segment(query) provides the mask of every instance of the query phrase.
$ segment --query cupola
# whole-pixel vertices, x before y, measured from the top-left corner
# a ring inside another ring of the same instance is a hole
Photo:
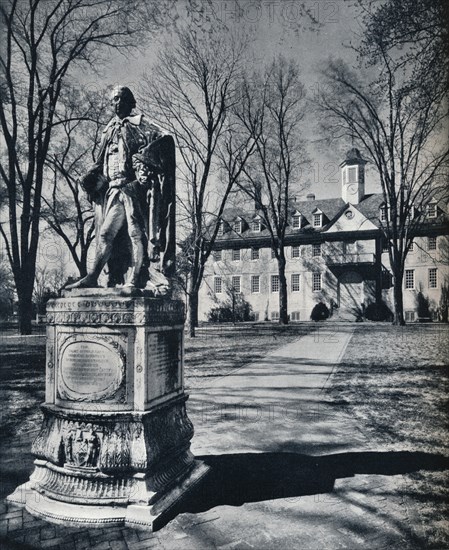
[[[357,204],[364,198],[365,192],[365,166],[368,161],[362,158],[360,151],[356,148],[352,148],[347,152],[345,160],[340,164],[342,183],[342,198],[346,203]]]

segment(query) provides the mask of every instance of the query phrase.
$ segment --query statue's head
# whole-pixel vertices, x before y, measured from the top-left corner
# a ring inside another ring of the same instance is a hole
[[[136,102],[133,94],[129,88],[121,85],[117,85],[112,89],[110,98],[113,109],[115,113],[119,118],[123,118],[129,115],[134,107],[136,106]]]

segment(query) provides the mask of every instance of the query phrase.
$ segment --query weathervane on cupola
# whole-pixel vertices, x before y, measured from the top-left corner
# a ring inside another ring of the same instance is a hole
[[[368,161],[362,158],[360,151],[356,148],[351,148],[347,153],[344,161],[340,164],[342,183],[342,198],[346,203],[357,204],[363,200],[365,193],[365,166]]]

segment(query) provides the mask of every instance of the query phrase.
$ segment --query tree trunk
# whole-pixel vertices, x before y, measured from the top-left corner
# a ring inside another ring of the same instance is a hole
[[[14,270],[14,279],[18,301],[19,334],[28,335],[32,333],[32,323],[33,303],[32,299],[35,280],[36,263],[34,258],[30,258],[32,253],[28,253],[28,264],[25,268],[24,266],[18,267]]]
[[[285,257],[281,257],[278,261],[279,281],[279,323],[283,325],[288,324],[288,315],[287,292],[287,283],[285,273],[285,266],[286,264]]]
[[[27,335],[31,334],[32,330],[32,296],[30,295],[27,296],[25,292],[18,292],[18,307],[19,329],[19,333],[22,335]]]
[[[188,319],[189,333],[190,337],[196,337],[195,329],[198,325],[198,290],[191,288],[189,292],[188,309]]]
[[[403,306],[403,295],[402,284],[403,278],[402,273],[394,273],[393,289],[394,297],[394,318],[393,325],[405,325]]]

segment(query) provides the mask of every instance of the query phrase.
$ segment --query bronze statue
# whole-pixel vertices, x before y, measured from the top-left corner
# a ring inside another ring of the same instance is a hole
[[[146,122],[142,114],[132,114],[136,102],[130,88],[116,85],[111,94],[111,101],[115,114],[104,130],[97,159],[94,165],[80,182],[91,202],[95,203],[96,252],[94,266],[84,278],[66,288],[98,287],[98,279],[106,263],[108,270],[108,287],[119,285],[153,290],[155,294],[163,294],[168,291],[175,266],[175,147],[173,137],[163,134],[157,126]]]

